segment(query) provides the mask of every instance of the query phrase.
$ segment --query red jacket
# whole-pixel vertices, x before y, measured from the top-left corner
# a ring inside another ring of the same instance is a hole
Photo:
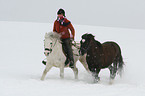
[[[53,32],[57,32],[57,33],[61,34],[61,38],[63,39],[70,38],[74,39],[75,33],[75,31],[72,24],[68,22],[71,22],[65,18],[64,19],[64,23],[65,23],[69,24],[65,26],[60,24],[60,23],[57,19],[54,23],[53,30]],[[72,36],[71,38],[70,36],[69,29],[70,29]]]

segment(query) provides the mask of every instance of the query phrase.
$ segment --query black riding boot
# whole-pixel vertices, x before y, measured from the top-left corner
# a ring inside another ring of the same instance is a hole
[[[67,39],[62,39],[62,48],[63,48],[64,53],[66,57],[65,66],[67,66],[69,64],[69,67],[74,68],[74,58],[73,58],[73,52],[72,52],[72,48],[71,48],[71,41],[70,38],[67,38]],[[70,63],[70,64],[69,64]]]

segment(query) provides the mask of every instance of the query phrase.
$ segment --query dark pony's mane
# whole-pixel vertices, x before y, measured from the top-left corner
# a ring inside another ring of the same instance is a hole
[[[102,45],[99,41],[95,40],[96,45],[100,48],[102,48]]]
[[[102,45],[99,41],[95,40],[94,36],[95,38],[95,36],[91,34],[87,34],[88,38],[94,41],[99,48],[102,48]]]

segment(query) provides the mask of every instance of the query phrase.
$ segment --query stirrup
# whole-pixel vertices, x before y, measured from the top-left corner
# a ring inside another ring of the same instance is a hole
[[[69,67],[72,68],[74,68],[74,62],[72,61],[70,61]]]

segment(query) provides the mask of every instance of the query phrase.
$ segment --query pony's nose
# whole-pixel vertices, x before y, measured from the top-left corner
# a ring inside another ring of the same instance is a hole
[[[79,55],[81,55],[81,51],[79,49]]]
[[[44,52],[45,56],[48,56],[49,54],[49,52]]]
[[[83,55],[80,49],[79,51],[79,55]]]
[[[79,53],[79,54],[83,56],[84,55],[86,50],[84,48],[80,48]]]

